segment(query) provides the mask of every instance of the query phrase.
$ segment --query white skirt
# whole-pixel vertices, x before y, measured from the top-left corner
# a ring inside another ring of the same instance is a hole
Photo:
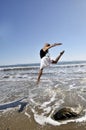
[[[49,56],[44,56],[41,60],[40,69],[42,69],[48,66],[51,66],[49,65],[53,62],[52,61]]]

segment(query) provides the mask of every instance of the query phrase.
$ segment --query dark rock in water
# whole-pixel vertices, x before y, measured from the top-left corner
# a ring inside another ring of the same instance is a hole
[[[77,108],[66,107],[62,108],[53,114],[53,119],[56,120],[64,120],[74,118],[79,116],[82,110],[81,106],[80,106]]]
[[[77,117],[77,114],[74,112],[70,111],[70,109],[64,108],[63,108],[57,112],[53,115],[53,118],[56,120],[62,120],[67,119],[73,117]]]

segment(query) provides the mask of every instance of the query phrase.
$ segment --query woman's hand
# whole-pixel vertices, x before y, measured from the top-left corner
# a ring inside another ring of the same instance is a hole
[[[62,43],[54,43],[55,47],[57,45],[62,45]]]

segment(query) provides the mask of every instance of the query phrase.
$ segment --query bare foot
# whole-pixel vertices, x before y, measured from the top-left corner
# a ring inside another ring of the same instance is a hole
[[[60,55],[64,55],[62,54],[66,51],[62,50],[64,51],[60,52]]]
[[[37,86],[39,83],[39,81],[37,81],[36,84]]]

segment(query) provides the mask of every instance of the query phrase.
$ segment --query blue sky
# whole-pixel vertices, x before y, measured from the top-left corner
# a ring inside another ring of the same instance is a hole
[[[55,58],[59,53],[61,50],[65,50],[65,53],[61,59],[61,61],[86,60],[86,0],[0,0],[0,65],[17,64],[33,63],[40,62],[39,51],[43,46],[45,42],[51,43],[60,42],[64,44],[61,46],[55,47],[50,50],[50,52],[51,56]]]

